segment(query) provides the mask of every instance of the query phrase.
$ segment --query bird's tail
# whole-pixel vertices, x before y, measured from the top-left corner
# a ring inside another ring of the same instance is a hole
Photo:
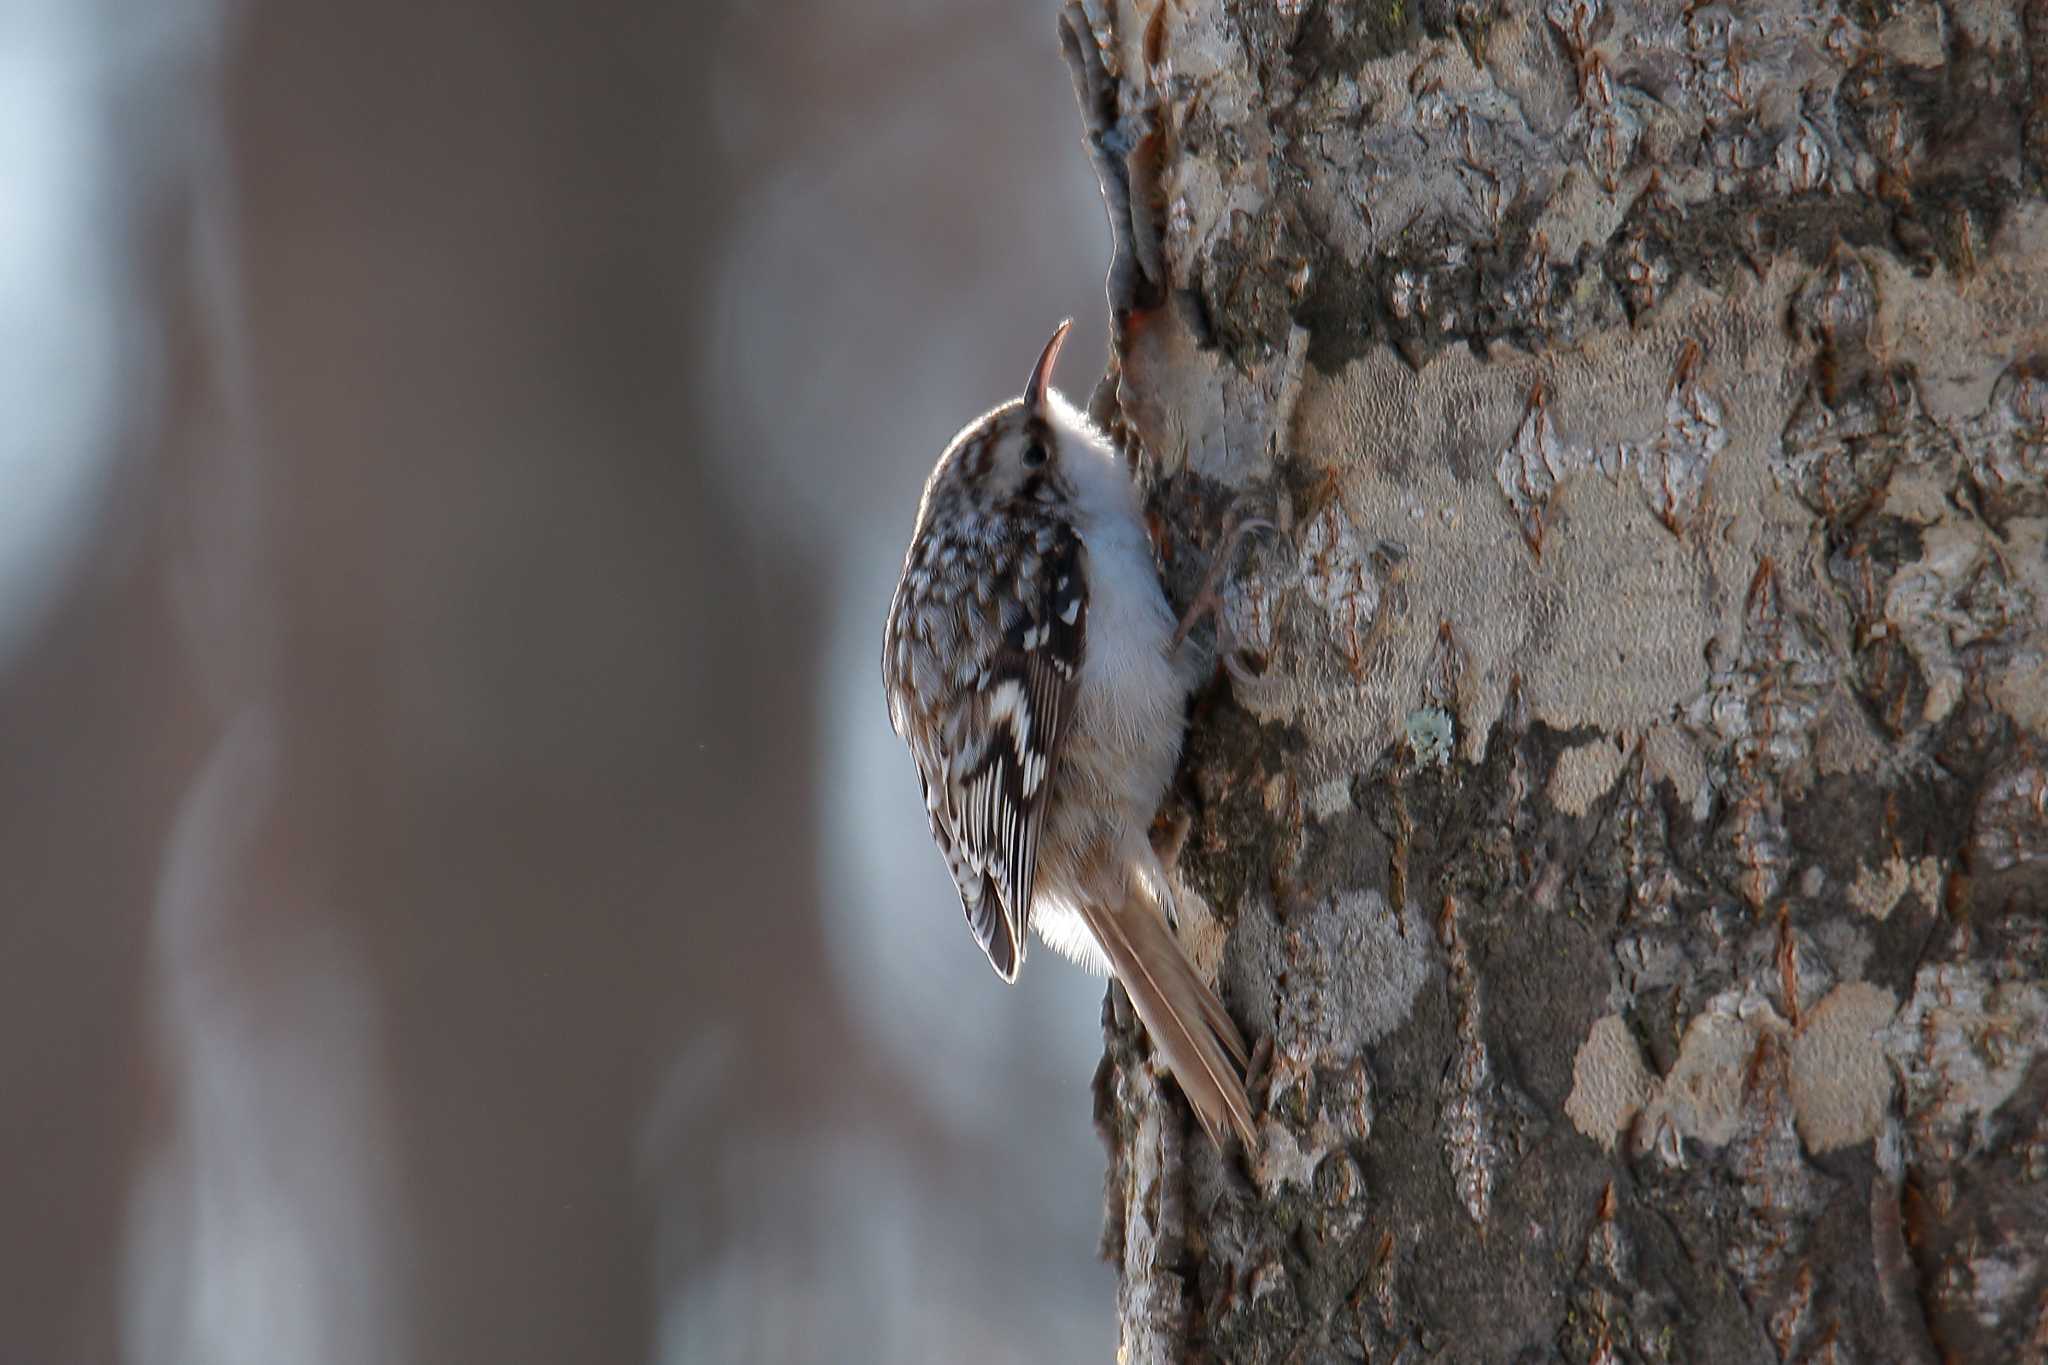
[[[1241,1071],[1249,1059],[1243,1038],[1215,995],[1198,977],[1150,898],[1132,879],[1120,906],[1084,903],[1079,911],[1129,996],[1155,1047],[1160,1051],[1211,1140],[1221,1148],[1228,1130],[1234,1130],[1249,1151],[1256,1147],[1256,1133]]]

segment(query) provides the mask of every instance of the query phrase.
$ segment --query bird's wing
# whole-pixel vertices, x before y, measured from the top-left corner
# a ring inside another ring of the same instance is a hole
[[[1036,531],[1032,552],[1015,559],[1010,580],[978,584],[963,595],[955,610],[994,613],[979,632],[955,622],[956,669],[943,677],[939,700],[918,724],[892,704],[892,718],[912,749],[923,785],[932,832],[956,883],[970,928],[1002,978],[1013,982],[1024,956],[1039,835],[1073,703],[1085,642],[1087,599],[1079,539],[1069,526],[1050,523]],[[979,652],[958,647],[978,638],[986,642]]]

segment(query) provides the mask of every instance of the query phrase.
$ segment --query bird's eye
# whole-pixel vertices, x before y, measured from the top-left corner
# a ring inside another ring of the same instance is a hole
[[[1044,465],[1048,457],[1047,447],[1042,441],[1035,441],[1028,445],[1023,455],[1023,462],[1026,467],[1035,469]]]

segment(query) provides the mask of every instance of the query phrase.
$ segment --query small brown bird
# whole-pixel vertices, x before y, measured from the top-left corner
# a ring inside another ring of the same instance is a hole
[[[916,761],[932,832],[958,887],[969,926],[1003,980],[1013,982],[1025,955],[1028,930],[1092,970],[1114,972],[1213,1141],[1233,1130],[1249,1148],[1257,1141],[1243,1079],[1245,1041],[1215,995],[1196,975],[1167,925],[1173,894],[1148,832],[1177,764],[1191,678],[1179,659],[1174,616],[1162,591],[1131,478],[1104,435],[1049,385],[1068,322],[1045,345],[1023,394],[968,425],[949,445],[929,478],[887,624],[882,664],[891,722]]]

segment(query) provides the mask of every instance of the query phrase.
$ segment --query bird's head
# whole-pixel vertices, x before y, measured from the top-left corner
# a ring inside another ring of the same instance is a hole
[[[1053,369],[1072,322],[1062,320],[1038,357],[1022,395],[999,406],[968,425],[952,441],[936,466],[924,497],[927,515],[935,499],[956,499],[975,511],[989,511],[1008,506],[1054,506],[1073,497],[1071,462],[1079,448],[1086,445],[1086,420],[1050,386]]]

